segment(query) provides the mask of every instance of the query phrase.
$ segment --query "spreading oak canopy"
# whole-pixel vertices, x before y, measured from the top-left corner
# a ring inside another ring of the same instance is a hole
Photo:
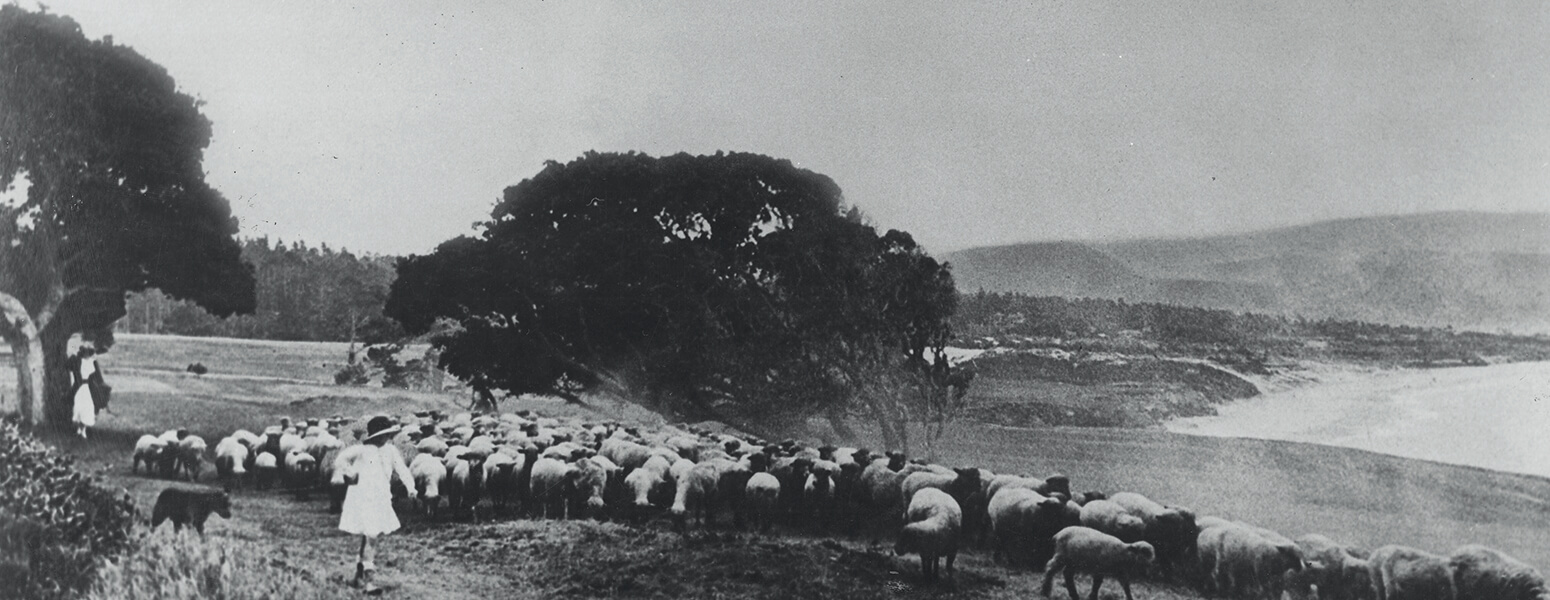
[[[666,156],[591,152],[568,163],[550,162],[536,175],[507,189],[479,236],[450,239],[429,255],[401,259],[385,312],[412,332],[427,331],[437,320],[450,319],[458,326],[439,338],[442,366],[480,389],[550,393],[572,398],[601,386],[683,419],[714,419],[770,432],[810,416],[862,413],[885,418],[861,401],[878,376],[901,371],[932,374],[945,386],[946,370],[931,368],[949,336],[947,320],[957,305],[951,274],[902,231],[878,232],[844,204],[840,188],[828,177],[767,156],[743,153]]]
[[[105,328],[124,313],[124,293],[154,287],[223,315],[253,310],[254,287],[251,268],[240,260],[236,221],[226,200],[205,182],[201,156],[211,137],[211,124],[199,111],[199,101],[179,91],[167,70],[108,38],[89,41],[71,18],[6,5],[0,8],[0,185],[10,199],[0,204],[0,335],[11,345],[18,369],[21,404],[0,409],[21,412],[33,422],[67,422],[65,344],[74,333]]]

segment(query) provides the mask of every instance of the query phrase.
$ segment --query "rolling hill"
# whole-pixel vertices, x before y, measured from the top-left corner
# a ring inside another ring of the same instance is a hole
[[[1348,219],[1241,234],[1179,239],[1145,239],[1105,242],[1051,242],[968,249],[947,254],[961,291],[1024,292],[1031,295],[1100,297],[1331,318],[1495,331],[1505,329],[1520,333],[1550,333],[1550,213],[1445,213]]]

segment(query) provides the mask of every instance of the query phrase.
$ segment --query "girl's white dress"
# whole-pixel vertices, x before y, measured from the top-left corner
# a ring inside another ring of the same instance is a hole
[[[72,410],[72,419],[74,423],[89,427],[95,426],[96,416],[96,408],[92,395],[90,385],[85,383],[97,369],[94,357],[81,357],[79,369],[76,374],[82,383],[74,392]]]
[[[349,486],[343,503],[339,529],[352,534],[374,536],[397,530],[401,526],[391,503],[391,478],[395,473],[408,489],[414,490],[414,480],[398,449],[390,443],[379,447],[368,444],[358,444],[342,450],[337,463],[340,470],[347,477],[352,474],[359,475],[357,484]]]

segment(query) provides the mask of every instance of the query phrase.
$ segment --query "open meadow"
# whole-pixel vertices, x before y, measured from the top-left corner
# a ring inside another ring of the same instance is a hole
[[[1302,443],[1190,436],[1155,429],[1013,428],[965,424],[951,427],[938,448],[937,462],[1015,473],[1067,473],[1075,490],[1134,491],[1207,514],[1249,521],[1292,535],[1314,532],[1364,546],[1401,543],[1441,553],[1472,541],[1497,547],[1542,568],[1550,565],[1550,479]],[[537,522],[499,518],[494,523],[436,522],[406,516],[404,531],[386,537],[381,549],[382,578],[399,598],[532,597],[916,598],[931,597],[1024,598],[1036,594],[1039,574],[993,564],[985,549],[961,555],[956,583],[929,585],[919,580],[916,557],[898,558],[861,540],[823,538],[777,529],[774,538],[724,530],[680,536],[661,518],[640,526],[583,522]],[[111,485],[125,486],[145,512],[168,481],[130,473],[130,454],[137,436],[183,426],[213,442],[237,428],[257,430],[285,415],[295,418],[406,412],[421,409],[461,410],[469,396],[461,390],[434,393],[331,385],[331,365],[342,362],[344,345],[122,336],[102,362],[115,391],[110,414],[104,413],[91,441],[55,436],[48,441],[77,456]],[[278,491],[236,490],[232,520],[212,519],[209,533],[261,543],[282,564],[312,573],[325,585],[344,585],[354,561],[351,539],[337,530],[322,493],[303,499]],[[632,405],[599,399],[584,408],[541,397],[503,402],[502,409],[656,423],[661,419]],[[1138,599],[1198,598],[1186,588],[1146,582],[1136,588]],[[182,371],[196,359],[212,370],[201,377]],[[1123,597],[1115,584],[1106,584],[1103,597]],[[9,391],[14,373],[6,373],[0,381]],[[875,438],[854,441],[879,447]]]

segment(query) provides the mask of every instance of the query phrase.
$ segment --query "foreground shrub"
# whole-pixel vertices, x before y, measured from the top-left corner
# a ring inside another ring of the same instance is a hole
[[[0,596],[26,598],[55,598],[68,596],[88,586],[98,558],[117,555],[128,546],[137,510],[126,491],[104,488],[95,478],[78,472],[72,457],[62,455],[28,435],[21,433],[13,419],[0,423],[0,539],[0,568],[5,587]]]
[[[360,594],[336,582],[330,582],[271,558],[272,553],[255,543],[212,535],[204,538],[189,528],[177,533],[170,527],[162,527],[140,539],[134,550],[117,559],[100,561],[96,581],[86,597],[93,600],[172,599],[195,599],[218,598],[228,600],[264,599],[320,599],[356,597]]]

